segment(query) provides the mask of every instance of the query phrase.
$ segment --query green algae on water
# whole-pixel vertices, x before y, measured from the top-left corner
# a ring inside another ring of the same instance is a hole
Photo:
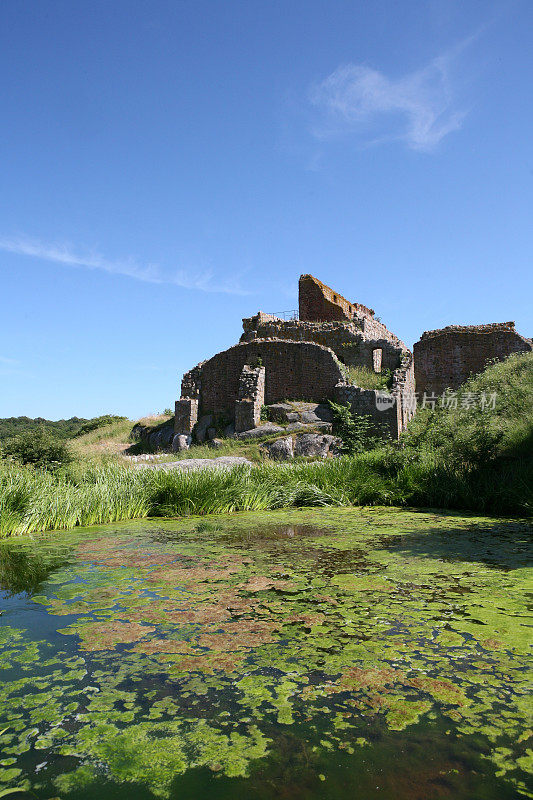
[[[15,555],[0,562],[0,581],[19,598],[23,577],[14,575],[14,565],[31,563],[32,556],[54,568],[32,570],[23,610],[15,605],[0,618],[0,664],[5,676],[0,686],[1,789],[24,780],[43,796],[100,797],[106,782],[115,788],[142,787],[156,797],[179,797],[179,779],[204,769],[216,779],[253,781],[259,765],[275,765],[289,745],[305,755],[306,772],[323,788],[336,758],[378,758],[385,742],[399,742],[418,728],[470,748],[495,782],[493,797],[506,790],[525,797],[531,750],[528,656],[530,643],[526,593],[532,582],[527,565],[529,527],[518,521],[388,510],[328,509],[234,516],[209,523],[149,521],[60,535],[60,560],[48,557],[49,539],[13,542]],[[442,770],[453,783],[454,767]]]

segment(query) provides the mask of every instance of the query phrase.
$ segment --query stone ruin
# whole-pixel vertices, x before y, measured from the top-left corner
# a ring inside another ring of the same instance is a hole
[[[299,283],[299,319],[284,320],[278,316],[261,312],[243,320],[243,333],[239,343],[199,364],[183,376],[181,398],[175,404],[175,434],[184,437],[193,435],[200,441],[220,435],[240,434],[260,427],[262,407],[278,406],[287,402],[313,404],[317,423],[329,418],[324,404],[329,400],[350,405],[353,414],[367,414],[393,438],[397,438],[413,414],[412,403],[408,400],[414,393],[413,356],[404,343],[375,317],[374,311],[360,303],[352,303],[310,275],[301,275]],[[390,391],[380,391],[361,388],[349,379],[350,366],[363,367],[378,374],[386,369],[391,377]]]
[[[455,389],[471,375],[481,372],[490,359],[502,359],[513,353],[533,350],[532,340],[519,335],[512,322],[475,326],[450,326],[441,330],[425,332],[414,346],[414,356],[402,341],[385,326],[369,307],[348,300],[310,275],[301,275],[299,282],[299,318],[283,319],[279,316],[260,312],[243,320],[243,331],[239,343],[201,363],[184,375],[181,388],[181,398],[176,402],[174,436],[177,447],[188,446],[193,438],[200,442],[220,436],[252,436],[256,434],[301,430],[313,422],[315,429],[330,430],[331,413],[326,400],[350,405],[353,415],[368,415],[383,432],[397,439],[415,413],[417,395],[440,395],[447,388]],[[386,371],[390,379],[387,391],[361,388],[350,379],[350,367],[362,367],[376,373]],[[262,423],[262,410],[266,405],[270,420],[290,423],[286,429]]]
[[[452,325],[442,329],[424,332],[420,339],[414,346],[416,389],[422,395],[440,395],[447,389],[455,390],[471,376],[483,372],[489,360],[502,360],[514,353],[533,351],[533,341],[516,333],[514,321],[473,326],[464,326]]]

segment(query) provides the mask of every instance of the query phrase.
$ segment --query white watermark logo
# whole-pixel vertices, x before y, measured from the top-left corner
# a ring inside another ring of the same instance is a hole
[[[396,402],[396,398],[394,395],[383,392],[376,392],[376,399],[375,397],[376,406],[379,411],[385,411],[391,408]]]

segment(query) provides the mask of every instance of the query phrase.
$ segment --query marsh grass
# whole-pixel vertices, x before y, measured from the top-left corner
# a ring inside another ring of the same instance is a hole
[[[267,462],[253,467],[242,466],[231,470],[168,471],[136,469],[113,463],[104,466],[73,464],[56,473],[9,465],[0,466],[0,536],[6,536],[92,525],[151,516],[175,517],[309,506],[392,505],[474,510],[485,513],[533,515],[533,458],[510,460],[478,469],[460,469],[443,461],[437,454],[425,453],[418,457],[392,448],[384,448],[355,456],[308,463],[275,464]]]
[[[147,517],[201,515],[307,506],[389,505],[476,511],[485,514],[512,514],[533,517],[533,353],[489,366],[485,372],[467,382],[461,392],[496,392],[498,400],[490,416],[473,406],[455,411],[419,411],[399,446],[387,445],[349,456],[324,461],[279,463],[262,460],[258,441],[227,440],[219,450],[200,445],[186,452],[189,457],[236,455],[236,451],[259,463],[230,470],[168,471],[135,468],[113,454],[103,455],[92,451],[112,427],[115,442],[131,430],[129,421],[118,421],[86,435],[82,456],[55,471],[0,461],[0,537]]]

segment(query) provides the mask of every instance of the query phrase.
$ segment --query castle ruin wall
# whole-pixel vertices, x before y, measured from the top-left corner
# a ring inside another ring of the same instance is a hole
[[[255,339],[274,338],[295,341],[315,342],[333,350],[341,362],[351,366],[361,366],[374,370],[374,352],[379,349],[381,358],[380,370],[389,369],[393,371],[400,366],[402,357],[409,352],[404,344],[381,324],[376,322],[375,336],[369,337],[365,331],[366,319],[356,318],[348,322],[334,321],[324,323],[294,320],[286,321],[260,313],[255,316],[243,319],[244,332],[241,337],[241,342],[249,342]]]
[[[344,380],[341,365],[332,350],[312,342],[299,342],[274,339],[258,339],[251,342],[239,343],[205,361],[191,372],[196,372],[193,381],[189,373],[184,377],[183,386],[187,387],[192,384],[199,395],[201,415],[223,413],[230,419],[234,417],[235,403],[239,400],[240,380],[244,366],[263,366],[265,370],[264,403],[269,404],[289,399],[294,399],[318,402],[333,397],[336,384]]]
[[[449,326],[442,329],[425,332],[414,346],[414,354],[416,389],[419,395],[424,393],[438,395],[442,394],[447,388],[456,389],[472,375],[478,374],[486,368],[487,362],[493,359],[502,360],[514,353],[532,351],[533,347],[532,341],[516,333],[514,321],[473,326]]]

